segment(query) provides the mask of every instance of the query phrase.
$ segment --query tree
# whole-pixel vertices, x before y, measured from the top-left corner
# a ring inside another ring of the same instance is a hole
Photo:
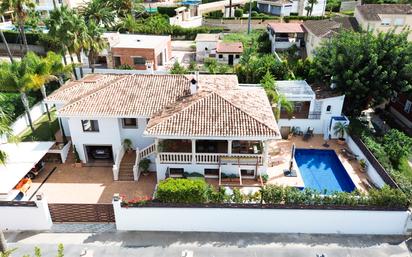
[[[92,20],[96,23],[94,24],[109,26],[113,26],[115,21],[116,15],[116,11],[112,8],[115,8],[111,3],[115,1],[95,0],[93,0],[84,5],[79,7],[79,14],[83,17],[87,24],[88,23]]]
[[[401,160],[410,156],[412,152],[412,138],[399,131],[395,129],[391,129],[388,133],[385,134],[383,142],[384,142],[384,147],[385,151],[392,163],[396,166],[398,166]]]
[[[391,31],[387,33],[380,33],[376,36],[371,32],[362,32],[362,33],[347,31],[343,31],[324,43],[317,50],[313,63],[316,76],[322,83],[326,84],[335,83],[337,92],[345,94],[345,110],[347,114],[359,115],[362,110],[369,107],[373,107],[392,97],[397,92],[412,92],[412,44],[408,43],[407,38],[407,31],[398,35]]]
[[[96,24],[93,20],[90,20],[88,25],[87,26],[87,39],[85,39],[89,42],[87,44],[86,49],[88,53],[89,66],[92,70],[92,73],[94,73],[95,67],[95,61],[101,51],[107,48],[108,44],[108,42],[103,38],[102,37],[103,31],[101,27]]]
[[[188,72],[182,65],[181,66],[177,60],[173,65],[170,70],[170,74],[187,74]]]
[[[307,12],[306,16],[311,16],[313,11],[314,5],[318,3],[318,0],[308,0],[307,3],[308,4],[305,8],[305,9]]]
[[[10,125],[10,118],[8,114],[8,112],[7,114],[1,105],[0,108],[0,138],[6,136],[6,137],[11,135],[12,131],[9,125]],[[0,165],[4,165],[6,161],[7,157],[7,154],[3,151],[0,150]],[[0,236],[0,252],[5,249],[3,248],[1,248],[1,235]],[[2,96],[0,96],[0,100],[2,100]],[[0,232],[1,233],[1,229]]]
[[[38,74],[32,73],[30,68],[26,65],[30,62],[27,62],[23,59],[22,61],[16,61],[12,63],[5,63],[7,62],[0,63],[0,90],[7,92],[17,92],[20,94],[21,100],[25,108],[29,124],[32,131],[34,131],[33,123],[31,118],[29,102],[27,96],[27,92],[31,90],[39,90],[44,83],[44,78]]]
[[[2,0],[0,4],[0,13],[3,13],[11,10],[15,12],[17,19],[18,26],[20,35],[21,35],[22,39],[25,49],[25,54],[27,54],[29,50],[25,32],[25,27],[24,29],[26,19],[27,19],[29,10],[34,8],[35,6],[34,2],[31,0]]]

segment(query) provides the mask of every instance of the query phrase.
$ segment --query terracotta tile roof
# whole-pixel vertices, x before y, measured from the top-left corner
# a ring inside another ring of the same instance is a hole
[[[223,90],[202,90],[196,94],[185,98],[166,108],[161,112],[151,118],[145,132],[146,135],[159,136],[172,136],[189,137],[193,136],[228,137],[261,137],[274,138],[280,135],[271,107],[265,92],[262,88],[243,88],[237,87],[237,89]]]
[[[217,43],[216,52],[219,53],[243,53],[243,44],[240,42],[219,42]]]
[[[379,21],[382,19],[378,16],[381,14],[412,14],[412,6],[409,4],[364,4],[366,5],[356,6],[356,8],[364,19],[371,21]]]
[[[132,117],[141,116],[150,117],[153,113],[157,112],[174,101],[178,98],[187,94],[190,89],[190,81],[187,76],[173,75],[123,75],[121,79],[114,82],[108,85],[103,86],[98,90],[86,96],[63,107],[59,112],[60,116],[79,116],[83,115],[101,117]]]
[[[62,87],[55,91],[47,97],[46,101],[52,103],[58,103],[58,102],[67,104],[68,103],[74,101],[83,97],[93,92],[102,88],[115,81],[122,79],[125,76],[119,75],[108,75],[95,74],[91,75],[88,75],[81,80],[77,81],[69,81],[65,83]]]
[[[303,28],[302,23],[268,23],[268,26],[272,28],[275,33],[304,33],[305,31],[304,26]]]
[[[309,20],[304,22],[303,25],[306,30],[312,33],[318,37],[328,38],[332,36],[336,33],[343,29],[346,30],[352,30],[359,31],[359,25],[355,17],[336,17],[331,19],[319,20]]]

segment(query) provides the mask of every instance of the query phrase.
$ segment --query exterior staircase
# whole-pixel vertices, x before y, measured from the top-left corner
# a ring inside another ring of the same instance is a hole
[[[136,155],[135,151],[131,151],[125,153],[122,160],[120,164],[118,179],[120,181],[132,181],[134,180],[133,171],[133,166],[135,165],[135,161]]]

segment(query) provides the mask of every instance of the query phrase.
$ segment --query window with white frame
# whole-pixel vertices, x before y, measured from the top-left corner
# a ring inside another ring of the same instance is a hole
[[[381,25],[386,26],[387,26],[391,25],[392,20],[390,19],[392,18],[383,18],[381,22]]]
[[[96,120],[81,120],[82,126],[84,132],[99,132],[99,128],[98,121]]]
[[[122,124],[123,128],[138,128],[138,122],[136,118],[123,118],[122,120]]]
[[[404,107],[404,111],[407,113],[410,113],[412,108],[412,102],[408,100],[407,99]]]
[[[145,65],[146,63],[146,59],[144,57],[138,56],[137,57],[133,57],[133,61],[134,65]]]

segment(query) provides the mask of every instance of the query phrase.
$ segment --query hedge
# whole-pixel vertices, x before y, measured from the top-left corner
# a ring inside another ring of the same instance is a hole
[[[286,206],[294,205],[305,206],[356,206],[379,207],[391,209],[406,209],[410,203],[410,199],[399,189],[393,189],[387,186],[380,189],[372,189],[366,194],[355,190],[351,193],[345,192],[320,192],[309,189],[301,190],[294,187],[286,187],[275,185],[266,185],[258,192],[246,195],[241,193],[238,189],[234,189],[231,195],[227,195],[224,188],[216,189],[209,185],[203,180],[177,179],[169,178],[159,183],[156,194],[155,201],[163,203],[180,204],[210,204],[223,203],[227,204],[238,203],[258,203],[266,205],[275,205],[282,204]]]
[[[291,20],[304,20],[302,21],[309,20],[321,20],[328,19],[331,17],[329,16],[287,16],[282,19],[286,22],[289,22]]]
[[[4,31],[3,33],[7,42],[11,44],[17,44],[21,42],[21,37],[18,31]],[[40,44],[41,38],[41,34],[39,33],[26,32],[26,36],[28,44],[32,45],[36,45]],[[1,38],[0,41],[1,42],[2,42]]]
[[[172,17],[176,16],[176,14],[175,9],[179,7],[175,6],[158,6],[157,9],[158,13],[164,15],[168,15],[166,16]]]

